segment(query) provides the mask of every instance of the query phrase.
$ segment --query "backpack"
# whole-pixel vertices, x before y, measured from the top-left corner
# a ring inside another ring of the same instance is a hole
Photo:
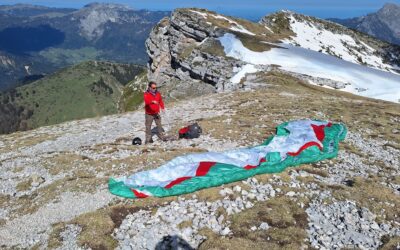
[[[182,138],[187,139],[192,139],[200,137],[202,130],[198,123],[193,123],[195,124],[192,124],[179,130],[179,138],[182,139]]]
[[[138,137],[135,137],[132,141],[132,145],[141,145],[142,144],[142,140]]]

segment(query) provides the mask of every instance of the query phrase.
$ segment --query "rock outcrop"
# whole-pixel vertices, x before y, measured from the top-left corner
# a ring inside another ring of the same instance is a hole
[[[150,58],[148,66],[149,70],[148,74],[148,78],[161,84],[169,83],[173,83],[186,88],[188,87],[196,93],[202,93],[220,90],[229,89],[229,80],[235,74],[234,69],[241,67],[244,63],[238,60],[225,56],[224,50],[217,37],[222,36],[226,31],[235,27],[242,27],[236,19],[224,17],[215,13],[204,10],[186,9],[179,9],[173,13],[170,18],[164,18],[152,31],[146,43],[147,52]],[[203,84],[208,82],[208,86]]]

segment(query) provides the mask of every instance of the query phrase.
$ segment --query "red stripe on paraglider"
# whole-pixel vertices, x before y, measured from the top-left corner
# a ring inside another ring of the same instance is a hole
[[[309,142],[305,144],[296,152],[292,152],[286,153],[291,156],[296,156],[298,155],[303,151],[308,148],[312,146],[318,146],[319,149],[322,150],[322,148],[319,143],[315,142]]]
[[[207,174],[209,172],[210,168],[216,164],[215,162],[200,162],[198,168],[197,168],[195,176],[203,176]],[[186,180],[191,178],[193,177],[180,177],[172,181],[167,185],[164,187],[168,189],[171,188],[176,185],[181,183]]]
[[[259,165],[257,166],[251,165],[247,165],[243,168],[247,170],[248,170],[256,168],[262,163],[266,162],[266,159],[265,158],[261,158],[259,162]]]
[[[199,166],[196,171],[196,176],[204,176],[209,172],[210,168],[214,166],[217,163],[215,162],[200,162]]]
[[[258,166],[251,165],[247,165],[243,168],[247,170],[248,170],[256,168]]]
[[[134,194],[137,198],[145,198],[149,196],[149,195],[146,194],[138,191],[134,189],[131,189]]]
[[[313,124],[311,125],[318,140],[322,142],[323,141],[325,137],[325,133],[324,128],[327,127],[331,127],[332,125],[333,124],[329,122],[327,125],[315,125]]]
[[[325,137],[325,133],[324,131],[325,125],[318,125],[320,126],[316,125],[313,124],[311,125],[318,140],[322,142],[323,141]]]
[[[188,179],[193,178],[191,177],[182,177],[178,178],[171,182],[167,185],[164,187],[168,189],[173,187],[175,185],[179,184]]]

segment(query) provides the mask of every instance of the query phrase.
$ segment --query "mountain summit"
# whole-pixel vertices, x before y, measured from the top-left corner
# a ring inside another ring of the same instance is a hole
[[[147,51],[150,58],[148,78],[168,85],[171,95],[176,96],[189,93],[194,94],[245,88],[246,75],[261,72],[277,71],[287,73],[310,83],[343,90],[360,95],[397,102],[400,98],[400,48],[331,22],[286,11],[279,12],[265,17],[258,24],[237,18],[225,16],[210,11],[199,9],[178,9],[168,18],[163,19],[152,31],[146,43]]]
[[[365,16],[349,19],[331,19],[331,20],[344,25],[351,28],[368,34],[382,40],[392,43],[400,45],[400,5],[392,3],[387,3],[378,11]]]

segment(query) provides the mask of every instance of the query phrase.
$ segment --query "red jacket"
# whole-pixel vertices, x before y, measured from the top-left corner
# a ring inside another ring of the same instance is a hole
[[[164,109],[164,105],[161,94],[157,91],[155,95],[148,91],[147,91],[145,92],[144,93],[145,111],[146,114],[153,115],[157,114],[160,112],[160,108],[163,109]],[[158,102],[156,103],[158,104],[151,103],[154,101]]]

